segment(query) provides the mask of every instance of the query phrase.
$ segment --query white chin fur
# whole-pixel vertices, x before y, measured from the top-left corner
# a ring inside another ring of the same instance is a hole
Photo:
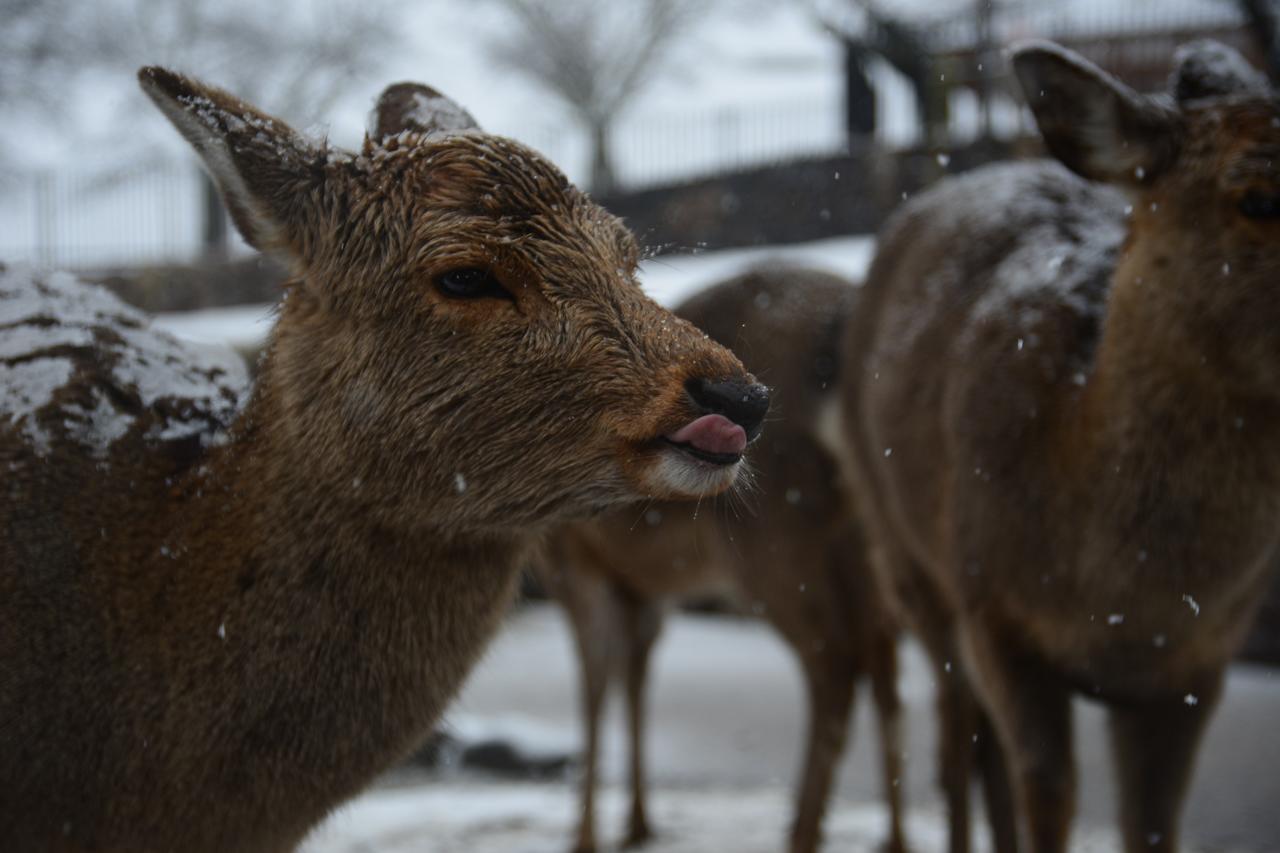
[[[701,462],[676,449],[669,448],[664,450],[648,476],[649,487],[656,495],[675,497],[697,498],[717,494],[731,486],[741,467],[741,461],[729,466],[716,466]]]

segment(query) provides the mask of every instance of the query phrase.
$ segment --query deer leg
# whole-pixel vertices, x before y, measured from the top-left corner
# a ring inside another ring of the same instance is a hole
[[[901,716],[901,704],[897,686],[897,657],[896,638],[891,633],[877,638],[872,647],[870,674],[879,722],[883,780],[890,821],[888,838],[884,848],[888,853],[904,853],[907,849],[902,823],[902,790],[905,785],[903,774]]]
[[[645,709],[645,692],[652,649],[662,627],[662,611],[650,602],[628,602],[626,614],[627,647],[627,699],[630,759],[631,808],[625,846],[637,846],[653,837],[647,817],[644,742],[646,718]]]
[[[834,772],[842,753],[852,709],[857,672],[852,663],[840,658],[819,657],[804,660],[809,700],[809,717],[806,753],[802,770],[797,804],[790,837],[789,853],[815,853],[821,840],[821,824],[832,784]]]
[[[1196,752],[1206,724],[1220,695],[1222,678],[1219,673],[1207,684],[1191,692],[1169,696],[1158,701],[1113,707],[1109,713],[1113,752],[1120,791],[1122,831],[1126,853],[1175,853],[1178,848],[1178,819],[1191,776]]]
[[[573,851],[577,853],[595,853],[595,797],[599,756],[600,719],[609,679],[619,640],[617,632],[619,606],[616,593],[608,583],[597,579],[584,572],[577,572],[570,576],[566,575],[567,581],[557,592],[568,613],[580,664],[582,715],[585,739],[580,786],[580,819]]]
[[[1076,776],[1072,750],[1071,699],[1068,689],[1045,672],[1036,662],[1017,658],[990,637],[970,635],[968,649],[975,687],[980,691],[1005,757],[1014,793],[1015,812],[1024,818],[1018,847],[1037,853],[1065,853],[1075,806]]]
[[[934,671],[938,728],[938,783],[948,806],[948,853],[969,853],[971,841],[970,798],[976,711],[976,701],[956,647],[953,621],[947,604],[933,592],[929,583],[925,581],[926,570],[894,547],[882,544],[871,553],[881,577],[891,579],[886,588],[894,590],[913,632],[925,648]]]
[[[972,769],[972,741],[976,716],[975,701],[963,675],[954,661],[942,659],[934,655],[935,677],[939,686],[937,699],[939,720],[939,783],[947,802],[949,831],[949,853],[969,853],[971,841],[970,800],[970,785]]]
[[[991,830],[994,853],[1018,853],[1017,825],[1013,794],[1007,766],[998,740],[989,718],[984,712],[978,709],[978,726],[976,748],[983,788],[987,820]]]

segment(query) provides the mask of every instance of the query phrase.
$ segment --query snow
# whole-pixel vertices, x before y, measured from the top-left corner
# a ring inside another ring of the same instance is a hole
[[[918,244],[921,252],[946,252],[918,284],[917,302],[886,315],[890,327],[884,338],[909,353],[922,334],[927,334],[934,315],[924,307],[962,298],[973,300],[966,335],[982,335],[989,320],[1008,326],[1010,346],[1033,348],[1038,344],[1037,326],[1046,315],[1070,312],[1081,318],[1100,318],[1105,307],[1105,288],[1127,227],[1122,214],[1123,197],[1113,190],[1084,182],[1057,164],[1017,163],[980,168],[939,184],[900,207],[884,232],[901,246],[906,240]],[[976,265],[982,265],[989,283],[972,294],[964,288]],[[995,242],[1008,247],[994,264],[981,251]],[[1017,223],[1016,234],[1010,230],[1010,223]]]
[[[300,853],[396,853],[429,850],[433,853],[562,853],[568,849],[578,800],[566,787],[535,784],[464,782],[446,786],[376,791],[343,808],[302,847]],[[786,829],[792,816],[791,792],[785,788],[729,789],[667,789],[651,802],[651,818],[660,828],[658,838],[642,847],[648,853],[705,853],[711,849],[742,853],[774,853],[785,848]],[[878,850],[887,837],[885,813],[877,804],[837,804],[824,821],[824,850]],[[913,849],[925,851],[946,850],[948,837],[943,815],[936,810],[909,813],[903,829]],[[625,791],[611,786],[597,796],[598,839],[620,839],[629,806]],[[1110,832],[1087,828],[1073,833],[1072,853],[1114,853],[1120,848]],[[992,848],[980,832],[974,853],[988,853]],[[1213,853],[1243,853],[1248,847],[1212,848]],[[1190,853],[1208,848],[1192,845],[1182,848]],[[605,841],[600,851],[619,849]]]
[[[576,731],[572,731],[559,722],[553,723],[513,711],[490,714],[475,715],[464,712],[450,712],[445,728],[459,743],[466,744],[502,740],[517,744],[523,757],[535,761],[573,753],[578,749],[579,741]]]
[[[850,278],[859,279],[869,265],[875,239],[865,235],[827,239],[803,243],[697,253],[680,253],[651,257],[641,264],[640,281],[646,292],[662,305],[672,307],[707,286],[730,277],[756,264],[779,262],[811,266]]]
[[[200,344],[225,346],[241,351],[251,350],[261,345],[275,321],[274,305],[242,305],[186,312],[161,313],[154,317],[152,325],[184,340]]]
[[[114,442],[131,432],[135,416],[118,410],[101,386],[90,384],[91,407],[58,398],[60,391],[74,383],[101,383],[96,366],[107,367],[113,388],[157,415],[146,437],[165,441],[209,433],[211,423],[230,424],[249,385],[243,360],[219,347],[185,345],[170,335],[148,327],[146,316],[99,286],[82,283],[66,273],[40,274],[26,267],[0,268],[0,418],[21,426],[39,455],[49,452],[49,416],[55,414],[60,431],[101,458]],[[156,408],[164,400],[174,404]]]
[[[17,327],[26,322],[55,320],[65,326],[89,326],[101,323],[142,323],[145,315],[120,301],[103,288],[82,285],[68,272],[54,272],[42,277],[29,267],[0,268],[0,325]],[[7,336],[17,328],[5,331]]]
[[[568,848],[578,801],[565,785],[463,783],[425,791],[420,789],[380,791],[343,809],[302,847],[301,853],[391,853],[429,849],[435,853],[561,853]],[[737,853],[775,853],[784,847],[785,830],[791,814],[790,791],[780,788],[747,791],[686,789],[670,790],[655,801],[653,819],[661,829],[658,839],[642,848],[649,853],[704,853],[708,850],[731,850]],[[885,819],[878,807],[838,807],[824,824],[827,850],[874,850],[885,838]],[[598,803],[599,830],[605,839],[616,837],[625,823],[627,802],[623,792],[615,788],[604,791]],[[909,820],[905,829],[919,850],[945,850],[943,822],[938,814],[918,814]]]
[[[655,650],[649,698],[650,819],[659,837],[644,850],[654,853],[701,853],[712,850],[772,853],[784,849],[805,706],[799,673],[789,649],[765,626],[751,620],[681,614],[670,618]],[[516,784],[484,773],[451,769],[440,772],[402,771],[339,810],[302,847],[303,853],[431,851],[442,853],[561,853],[570,846],[578,803],[574,777]],[[556,607],[536,603],[516,610],[446,717],[446,726],[464,739],[506,737],[527,754],[576,752],[579,744],[577,669],[569,633]],[[1229,673],[1223,700],[1207,733],[1183,824],[1186,852],[1264,853],[1280,835],[1273,804],[1280,795],[1280,778],[1273,769],[1280,757],[1280,742],[1255,737],[1280,713],[1280,677],[1262,668],[1237,666]],[[900,675],[907,759],[901,786],[908,811],[906,830],[910,850],[946,850],[942,800],[936,789],[934,690],[932,670],[917,645],[903,644]],[[857,709],[827,823],[827,850],[876,850],[885,835],[875,724],[865,697]],[[1081,803],[1072,838],[1072,853],[1113,853],[1118,849],[1105,716],[1097,706],[1079,703],[1075,717]],[[625,741],[621,699],[615,693],[602,729],[602,788],[597,826],[604,853],[623,836],[627,811]],[[991,850],[981,818],[975,820],[975,853]]]
[[[73,327],[65,328],[61,327],[47,328],[31,325],[21,325],[5,330],[5,335],[0,340],[0,360],[11,359],[28,354],[37,349],[52,349],[63,347],[88,346],[92,341],[92,336],[87,329]],[[8,325],[3,315],[6,306],[0,294],[0,325]]]
[[[130,417],[121,415],[111,403],[101,389],[94,388],[91,393],[94,403],[93,408],[88,409],[72,404],[65,405],[63,410],[69,417],[63,422],[67,432],[80,444],[89,448],[95,458],[104,458],[113,443],[127,434],[134,420]]]
[[[467,131],[475,128],[475,121],[466,110],[450,99],[439,95],[431,96],[416,91],[413,99],[415,104],[407,116],[423,127],[430,128],[432,133],[448,134]]]
[[[55,393],[69,381],[74,369],[70,360],[65,358],[41,358],[10,365],[0,364],[0,420],[6,418],[11,423],[20,424],[39,456],[49,452],[49,438],[36,419],[37,413],[50,403]]]

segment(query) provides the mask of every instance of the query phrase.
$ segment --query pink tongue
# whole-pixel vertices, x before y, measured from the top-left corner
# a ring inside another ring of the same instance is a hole
[[[666,437],[672,442],[688,444],[701,451],[718,454],[742,454],[747,444],[746,432],[741,426],[718,414],[708,414],[700,417]]]

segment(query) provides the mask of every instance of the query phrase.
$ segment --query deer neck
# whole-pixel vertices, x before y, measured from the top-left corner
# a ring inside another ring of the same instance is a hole
[[[1268,387],[1264,375],[1241,371],[1240,366],[1254,360],[1247,350],[1258,343],[1247,333],[1235,338],[1215,320],[1211,300],[1219,283],[1193,279],[1220,274],[1221,263],[1178,257],[1179,248],[1131,238],[1120,258],[1113,277],[1102,337],[1078,407],[1067,418],[1074,446],[1093,462],[1083,477],[1113,476],[1117,470],[1131,477],[1159,480],[1161,489],[1214,490],[1214,483],[1227,484],[1237,495],[1280,482],[1280,388]]]
[[[188,662],[188,668],[219,673],[192,689],[207,692],[188,707],[216,709],[228,738],[216,747],[228,766],[210,758],[192,774],[205,774],[212,790],[242,789],[251,802],[255,783],[295,773],[316,783],[292,812],[311,819],[355,791],[421,740],[439,717],[491,635],[512,596],[523,541],[517,533],[458,533],[424,516],[413,520],[366,503],[339,460],[321,460],[280,414],[273,374],[268,370],[234,430],[232,443],[216,452],[167,527],[178,529],[174,553],[191,552],[200,571],[170,573],[171,613],[162,647]],[[264,770],[245,780],[241,760],[250,753]],[[174,718],[174,730],[202,730],[190,720]]]
[[[250,527],[249,541],[258,543],[265,570],[273,570],[292,588],[314,589],[336,601],[359,602],[370,609],[369,618],[379,624],[421,626],[428,632],[463,615],[480,630],[492,620],[480,613],[500,608],[526,538],[520,530],[462,530],[430,516],[430,501],[415,502],[412,496],[393,494],[395,486],[362,480],[370,465],[339,445],[328,453],[336,458],[321,461],[310,443],[300,442],[295,420],[278,412],[280,404],[269,373],[245,413],[246,430],[219,466],[246,498],[245,526]],[[433,649],[455,635],[451,630],[429,640]],[[456,632],[463,647],[474,641],[466,629]],[[415,643],[429,638],[418,634]]]

